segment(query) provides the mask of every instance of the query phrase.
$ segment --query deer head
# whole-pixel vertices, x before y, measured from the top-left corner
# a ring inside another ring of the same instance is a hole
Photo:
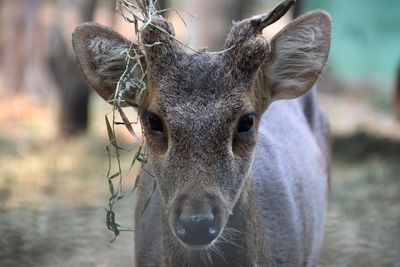
[[[299,97],[307,92],[317,80],[326,62],[330,44],[331,22],[329,15],[322,11],[315,11],[300,17],[291,22],[269,42],[260,33],[268,23],[266,15],[256,16],[233,24],[226,40],[226,51],[218,54],[206,53],[187,53],[173,37],[174,33],[172,26],[164,18],[156,17],[143,31],[141,37],[144,47],[143,51],[109,28],[93,23],[87,23],[78,27],[73,35],[73,45],[78,61],[85,76],[92,88],[107,101],[112,100],[118,80],[126,66],[124,50],[131,48],[144,57],[133,58],[147,67],[146,84],[147,88],[141,95],[134,84],[123,97],[138,106],[150,159],[162,200],[162,208],[171,231],[184,247],[191,249],[203,249],[210,245],[222,232],[241,194],[245,194],[246,185],[249,178],[261,115],[274,100]],[[143,75],[135,70],[132,75]]]

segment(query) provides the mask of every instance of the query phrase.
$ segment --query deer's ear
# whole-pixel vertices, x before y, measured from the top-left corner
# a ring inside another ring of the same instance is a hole
[[[131,61],[139,60],[140,57],[135,57],[131,54],[139,53],[137,47],[132,46],[131,42],[110,28],[96,23],[89,22],[79,25],[75,30],[72,36],[72,42],[74,51],[79,65],[89,85],[94,90],[104,99],[108,102],[112,103],[117,84],[122,75],[125,71],[127,67],[126,57],[128,52],[133,58],[130,62],[129,71],[129,75],[142,75],[141,68],[130,69],[135,63]],[[139,91],[133,85],[128,90],[124,90],[123,99],[132,104],[136,103],[136,99]]]
[[[296,19],[290,23],[273,38],[271,42],[271,51],[267,62],[263,63],[264,71],[268,77],[272,100],[294,98],[302,95],[308,91],[317,80],[325,65],[329,52],[331,37],[331,19],[329,14],[323,11],[312,11]]]

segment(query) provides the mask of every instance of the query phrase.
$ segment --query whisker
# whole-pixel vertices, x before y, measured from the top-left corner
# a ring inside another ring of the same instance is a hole
[[[223,255],[222,251],[218,248],[216,243],[214,243],[210,248],[212,251],[224,261],[227,266],[228,264],[228,263]]]
[[[205,251],[205,255],[206,254],[208,259],[211,265],[212,263],[213,265],[212,257],[210,253],[209,249],[208,247]]]
[[[236,242],[234,242],[240,239],[238,237],[241,232],[240,231],[233,228],[228,228],[226,227],[220,236],[217,241],[221,243],[224,243],[229,244],[241,249],[245,249],[241,246]]]
[[[226,227],[224,228],[224,232],[226,232],[231,234],[235,234],[237,235],[242,234],[242,231],[239,230],[231,227]]]

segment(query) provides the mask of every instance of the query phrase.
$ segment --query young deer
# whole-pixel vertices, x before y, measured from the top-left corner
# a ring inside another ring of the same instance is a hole
[[[134,85],[123,97],[139,106],[139,114],[149,152],[149,163],[145,168],[154,175],[157,187],[142,217],[141,213],[145,199],[152,188],[152,178],[143,177],[136,211],[135,248],[136,266],[315,266],[323,238],[327,189],[328,150],[327,137],[328,133],[327,122],[316,101],[313,86],[325,65],[331,41],[331,18],[324,11],[313,11],[292,21],[269,42],[260,34],[265,26],[265,14],[234,23],[226,40],[224,53],[187,53],[173,37],[173,27],[161,17],[153,18],[153,23],[142,31],[141,39],[144,44],[160,43],[164,45],[145,45],[140,59],[147,69],[146,81],[147,89],[140,93]],[[84,23],[73,33],[73,45],[80,66],[89,84],[104,99],[112,102],[117,82],[126,67],[124,51],[130,48],[131,42],[109,28],[93,23]],[[132,46],[138,53],[141,47]],[[140,71],[133,71],[135,75],[141,75]],[[297,100],[275,101],[293,98]]]

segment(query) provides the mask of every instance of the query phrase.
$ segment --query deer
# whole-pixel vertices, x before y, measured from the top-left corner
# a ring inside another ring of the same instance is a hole
[[[328,189],[329,163],[329,128],[326,116],[317,100],[315,85],[326,64],[331,42],[331,17],[325,10],[313,10],[295,19],[268,41],[261,32],[271,21],[270,12],[234,22],[226,38],[224,49],[221,53],[195,52],[189,51],[175,38],[173,26],[163,17],[156,15],[141,33],[142,46],[131,42],[111,28],[92,22],[83,23],[73,32],[72,41],[78,63],[89,85],[107,102],[113,103],[118,81],[126,66],[124,50],[135,50],[137,55],[129,64],[139,61],[148,69],[145,76],[146,89],[141,91],[134,84],[121,96],[137,107],[149,158],[141,179],[135,214],[135,266],[316,266],[323,241]],[[152,186],[151,175],[155,178],[156,188],[145,210],[141,212]],[[140,71],[134,69],[131,75],[141,75]]]

